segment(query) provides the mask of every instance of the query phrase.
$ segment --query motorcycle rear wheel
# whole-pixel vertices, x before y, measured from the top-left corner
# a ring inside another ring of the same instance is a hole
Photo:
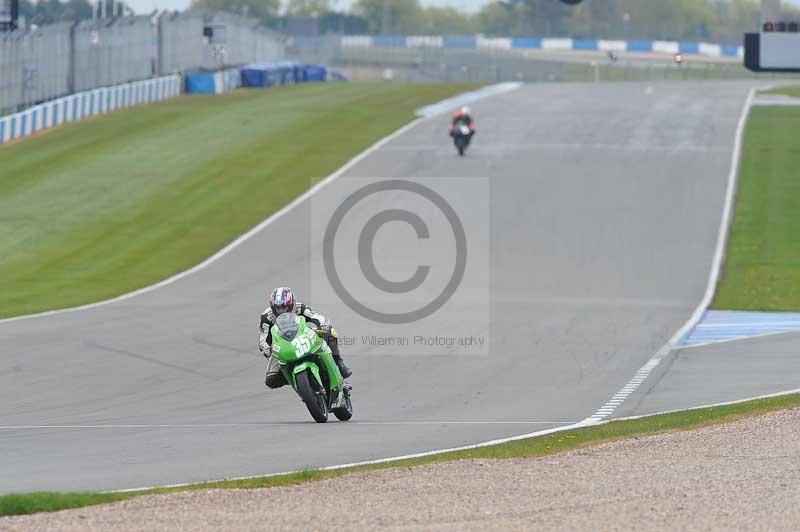
[[[298,391],[309,412],[317,423],[326,423],[328,419],[328,411],[327,400],[324,392],[315,390],[311,383],[312,378],[309,371],[304,371],[296,376],[297,385]]]

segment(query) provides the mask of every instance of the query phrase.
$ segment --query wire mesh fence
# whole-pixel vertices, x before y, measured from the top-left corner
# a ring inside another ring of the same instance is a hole
[[[154,30],[150,18],[145,16],[112,19],[98,23],[83,22],[73,28],[72,46],[74,61],[72,72],[74,81],[71,91],[80,91],[147,78],[157,74],[155,61],[157,44],[154,38]]]
[[[279,60],[285,57],[284,37],[253,20],[225,13],[190,13],[179,14],[165,13],[155,17],[145,16],[121,17],[75,23],[61,23],[0,34],[0,115],[20,110],[42,102],[79,91],[198,69],[217,69],[257,61]]]
[[[20,31],[0,33],[0,115],[3,111],[13,110],[27,102],[31,103],[49,98],[53,95],[60,95],[68,93],[70,64],[71,59],[69,51],[70,24],[56,24],[43,31],[26,32]]]
[[[714,59],[684,55],[681,62],[676,62],[671,54],[607,54],[600,52],[566,52],[493,49],[452,49],[428,46],[403,47],[383,46],[342,46],[339,40],[328,38],[293,39],[289,53],[308,62],[322,62],[337,67],[352,81],[435,82],[469,82],[490,83],[508,81],[535,82],[580,81],[591,82],[610,81],[711,80],[764,78],[764,74],[756,74],[746,70],[738,58],[718,58]],[[772,79],[791,75],[771,75]]]

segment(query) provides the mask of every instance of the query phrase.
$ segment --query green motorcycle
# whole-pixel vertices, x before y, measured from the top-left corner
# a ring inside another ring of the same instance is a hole
[[[323,337],[327,335],[336,336],[335,330],[316,329],[309,327],[304,317],[291,313],[286,313],[279,315],[272,330],[272,354],[280,364],[283,375],[302,399],[315,421],[319,423],[327,422],[330,410],[341,421],[349,420],[353,414],[350,394],[351,387],[343,378],[334,360],[330,349]]]

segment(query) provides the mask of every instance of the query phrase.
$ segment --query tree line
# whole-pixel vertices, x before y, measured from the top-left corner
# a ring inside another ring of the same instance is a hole
[[[69,22],[92,19],[95,8],[95,2],[87,0],[40,0],[36,1],[30,0],[19,0],[19,15],[29,24],[43,25],[59,22]],[[105,0],[106,4],[106,12],[108,16],[113,16],[116,8],[116,14],[128,14],[132,12],[123,1]]]
[[[355,0],[350,13],[333,13],[330,0],[289,0],[283,11],[279,0],[193,0],[193,6],[236,10],[236,5],[252,5],[251,13],[257,12],[267,21],[274,21],[287,16],[312,16],[320,19],[323,31],[342,29],[351,33],[410,35],[482,34],[489,36],[535,37],[562,36],[585,38],[711,41],[723,43],[741,43],[743,32],[755,30],[759,26],[760,0],[587,0],[576,6],[568,6],[556,0],[489,0],[478,13],[471,14],[448,7],[422,6],[419,0]],[[796,8],[786,7],[786,16],[800,20],[800,13]],[[349,25],[341,24],[341,17],[349,17]]]

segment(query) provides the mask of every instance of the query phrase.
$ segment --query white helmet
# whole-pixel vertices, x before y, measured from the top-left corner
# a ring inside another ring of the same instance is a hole
[[[467,106],[463,106],[460,111],[462,115],[470,115],[471,113],[471,109]]]

